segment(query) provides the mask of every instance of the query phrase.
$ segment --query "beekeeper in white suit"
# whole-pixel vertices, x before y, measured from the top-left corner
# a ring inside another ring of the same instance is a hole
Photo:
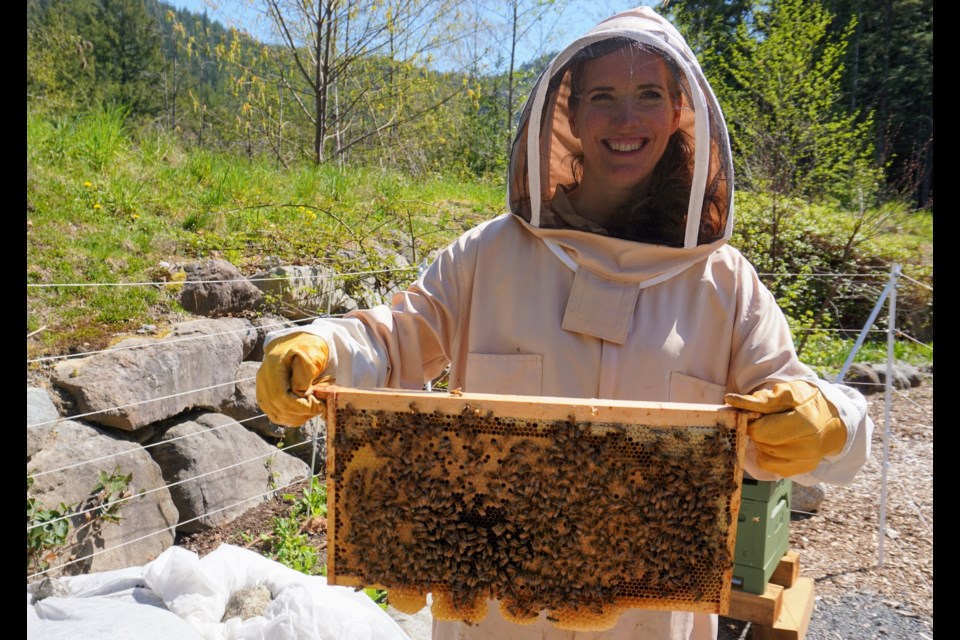
[[[723,115],[693,53],[673,26],[645,6],[607,19],[566,47],[540,76],[524,108],[510,159],[508,195],[510,211],[467,232],[445,250],[415,284],[385,305],[269,335],[257,381],[257,400],[274,423],[298,426],[323,409],[311,391],[331,376],[345,386],[418,389],[450,366],[450,387],[475,392],[651,401],[724,403],[764,414],[750,423],[745,469],[761,481],[787,476],[802,484],[849,482],[869,454],[871,427],[863,397],[849,388],[825,382],[798,360],[785,318],[751,265],[731,246],[733,179],[729,142]],[[704,639],[717,637],[716,615],[630,609],[606,632],[558,631],[545,617],[526,627],[504,621],[495,603],[479,625],[435,622],[434,638],[606,638]]]

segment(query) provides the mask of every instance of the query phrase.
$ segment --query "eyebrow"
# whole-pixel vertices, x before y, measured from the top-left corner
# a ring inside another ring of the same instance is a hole
[[[586,93],[603,92],[615,91],[615,87],[611,86],[599,86],[589,88]],[[646,83],[644,84],[639,84],[634,88],[639,89],[643,89],[654,88],[664,90],[665,88],[661,83]]]

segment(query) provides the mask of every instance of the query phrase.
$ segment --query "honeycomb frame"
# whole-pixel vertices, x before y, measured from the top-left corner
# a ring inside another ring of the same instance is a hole
[[[330,386],[318,395],[327,406],[328,584],[384,588],[395,607],[413,614],[425,605],[427,592],[433,593],[432,613],[436,619],[479,622],[495,599],[504,618],[520,624],[532,622],[542,613],[560,629],[609,629],[626,608],[728,613],[748,414],[727,406],[386,390],[361,390]]]

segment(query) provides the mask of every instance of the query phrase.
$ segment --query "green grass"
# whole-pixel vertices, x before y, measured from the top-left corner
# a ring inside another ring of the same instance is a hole
[[[356,260],[337,251],[347,247],[376,260],[375,243],[390,246],[394,237],[406,238],[419,259],[477,223],[503,212],[503,185],[468,184],[448,178],[428,177],[420,179],[378,168],[303,165],[280,170],[268,159],[250,159],[210,150],[185,148],[170,135],[153,130],[134,130],[121,108],[103,107],[75,117],[50,117],[31,112],[27,115],[27,282],[33,284],[150,282],[158,279],[158,263],[220,257],[253,274],[267,255],[292,264],[322,263],[341,271],[356,270]],[[133,330],[179,308],[175,294],[156,287],[28,288],[28,331],[44,330],[27,344],[29,358],[107,343],[116,334]]]

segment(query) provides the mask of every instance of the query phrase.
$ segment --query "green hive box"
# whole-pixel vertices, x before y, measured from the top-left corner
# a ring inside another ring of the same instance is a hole
[[[770,578],[789,546],[789,525],[792,482],[788,479],[776,481],[759,481],[745,477],[743,481],[735,547],[735,561],[732,580],[746,592],[758,594],[763,593]]]

